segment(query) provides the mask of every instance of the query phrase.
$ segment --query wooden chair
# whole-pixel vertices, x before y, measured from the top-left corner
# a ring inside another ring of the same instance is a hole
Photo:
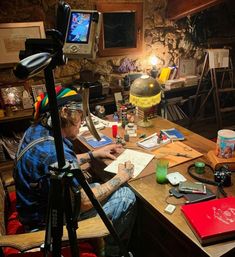
[[[9,192],[5,186],[4,188],[4,184],[9,184],[4,182],[0,178],[0,250],[2,250],[0,255],[4,256],[4,251],[5,247],[9,247],[15,249],[20,253],[24,253],[30,250],[38,248],[44,243],[45,235],[45,230],[40,231],[31,233],[27,233],[13,234],[9,235],[7,229],[9,222],[9,215],[13,215],[8,211],[11,209],[16,207],[14,206],[10,206],[15,204],[11,196],[15,194],[15,192]],[[104,237],[108,235],[109,233],[106,227],[100,217],[94,217],[78,222],[77,237],[79,241],[86,240],[91,240],[96,243],[96,246],[99,246]],[[63,245],[69,242],[67,230],[64,225],[63,232],[63,236],[62,241]],[[10,216],[11,222],[14,218],[17,223],[17,215],[14,214],[14,217]],[[100,251],[100,249],[96,249],[96,253]]]

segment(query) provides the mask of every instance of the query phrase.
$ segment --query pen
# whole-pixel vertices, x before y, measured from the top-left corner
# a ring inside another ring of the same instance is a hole
[[[153,134],[147,137],[140,141],[138,142],[140,143],[144,142],[149,139],[157,135],[157,133],[153,133]]]
[[[175,156],[188,158],[192,158],[193,157],[187,154],[180,153],[166,152],[159,152],[160,154],[171,155]]]

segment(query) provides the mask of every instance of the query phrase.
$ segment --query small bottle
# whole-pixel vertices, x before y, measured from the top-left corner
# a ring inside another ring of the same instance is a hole
[[[124,140],[127,142],[129,142],[129,134],[125,132],[124,136]]]
[[[113,120],[116,122],[118,122],[119,121],[119,117],[117,112],[114,112],[113,116]]]

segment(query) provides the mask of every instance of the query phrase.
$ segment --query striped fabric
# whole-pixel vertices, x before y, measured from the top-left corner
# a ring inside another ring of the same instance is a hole
[[[71,101],[73,101],[81,103],[82,101],[81,95],[79,95],[77,91],[74,89],[69,88],[65,88],[60,85],[55,87],[57,102],[58,107],[62,106]],[[37,120],[40,116],[41,114],[46,112],[49,111],[49,103],[48,94],[45,94],[43,93],[38,96],[36,101],[34,105],[34,119]]]

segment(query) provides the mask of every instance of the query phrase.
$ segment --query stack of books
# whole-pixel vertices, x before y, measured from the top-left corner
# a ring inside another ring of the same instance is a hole
[[[171,89],[184,87],[185,81],[184,79],[180,78],[179,79],[175,79],[167,80],[165,84],[165,89],[167,90],[171,90]]]
[[[199,80],[198,76],[192,75],[190,76],[188,76],[184,77],[185,83],[184,83],[186,87],[189,86],[193,86],[198,84],[198,78]]]
[[[165,83],[169,80],[173,80],[177,77],[177,73],[178,71],[177,67],[173,66],[174,67],[166,67],[162,68],[160,75],[158,79],[158,82],[161,84],[167,84]]]

